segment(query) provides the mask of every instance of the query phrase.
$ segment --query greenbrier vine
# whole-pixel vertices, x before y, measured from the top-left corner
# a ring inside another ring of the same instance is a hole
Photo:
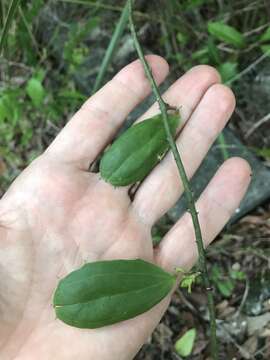
[[[203,283],[207,293],[208,304],[210,320],[211,344],[211,349],[212,357],[214,360],[218,359],[218,349],[216,331],[216,325],[214,301],[206,263],[206,257],[198,215],[195,205],[195,202],[192,190],[182,161],[176,145],[170,131],[168,119],[168,114],[169,106],[163,101],[153,76],[149,65],[146,60],[141,46],[138,40],[132,14],[132,0],[128,0],[129,4],[129,11],[130,27],[136,50],[144,68],[147,77],[149,81],[160,108],[162,115],[163,122],[169,144],[171,149],[182,181],[188,203],[188,207],[191,215],[195,233],[196,241],[199,257],[199,268],[202,275]]]

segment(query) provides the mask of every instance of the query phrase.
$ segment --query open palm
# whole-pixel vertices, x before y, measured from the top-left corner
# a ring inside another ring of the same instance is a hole
[[[169,302],[169,297],[148,312],[128,321],[95,330],[82,330],[68,326],[56,319],[52,305],[52,296],[59,279],[86,262],[102,259],[141,258],[154,262],[170,271],[175,267],[190,268],[197,256],[193,230],[189,214],[185,214],[164,238],[158,248],[152,249],[151,227],[175,202],[183,191],[174,161],[170,153],[156,167],[140,186],[133,201],[128,196],[128,187],[115,188],[102,180],[98,174],[89,173],[88,168],[114,136],[128,114],[150,91],[149,85],[139,61],[135,61],[126,67],[94,96],[90,98],[68,123],[44,154],[34,161],[15,181],[0,202],[0,360],[63,359],[111,359],[123,360],[132,359],[159,321]],[[234,97],[229,89],[219,84],[219,77],[215,70],[206,66],[200,66],[191,70],[173,84],[163,97],[172,106],[181,106],[181,113],[184,124],[178,137],[177,143],[189,176],[193,175],[214,140],[226,123],[234,108]],[[216,236],[238,205],[248,185],[250,174],[249,166],[242,159],[231,159],[222,166],[197,203],[203,235],[206,245]],[[159,56],[149,56],[148,59],[157,82],[163,81],[168,71],[167,63]],[[156,103],[142,118],[146,118],[158,112]]]

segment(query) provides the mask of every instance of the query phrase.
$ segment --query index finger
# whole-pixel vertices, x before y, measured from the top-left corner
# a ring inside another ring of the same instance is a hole
[[[94,95],[87,100],[76,114],[71,119],[49,147],[46,152],[58,158],[59,161],[73,163],[83,169],[88,169],[90,164],[110,141],[131,110],[147,96],[151,90],[148,79],[145,76],[143,67],[138,59],[124,68],[110,81]],[[154,76],[157,83],[161,83],[165,78],[168,73],[168,65],[164,59],[159,56],[153,55],[149,55],[147,59],[151,67]]]

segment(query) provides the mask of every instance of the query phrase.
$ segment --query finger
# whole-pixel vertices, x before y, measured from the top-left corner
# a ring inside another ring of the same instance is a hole
[[[235,101],[234,96],[230,89],[220,84],[215,84],[208,89],[196,109],[180,134],[176,143],[189,179],[194,173],[207,153],[212,144],[230,117],[235,105]],[[134,202],[134,207],[143,221],[151,225],[173,206],[183,191],[183,187],[175,161],[170,152],[145,180],[136,195]]]
[[[218,171],[197,202],[196,207],[198,213],[203,239],[206,247],[214,239],[231,217],[237,208],[246,191],[250,181],[251,175],[251,170],[248,164],[245,160],[238,158],[231,158],[225,162]],[[156,251],[156,259],[159,264],[166,269],[171,270],[178,266],[184,269],[191,269],[197,258],[197,249],[192,221],[190,214],[186,213],[173,227],[165,237],[159,246]]]
[[[207,65],[200,65],[194,67],[177,80],[162,96],[163,100],[170,105],[177,108],[180,107],[181,118],[181,122],[180,126],[181,128],[188,119],[209,87],[214,84],[220,82],[220,75],[214,68]],[[139,122],[148,118],[160,112],[159,106],[157,102],[156,102],[136,121]]]
[[[136,60],[124,68],[110,81],[94,95],[87,100],[78,112],[74,115],[47,150],[47,153],[51,154],[59,159],[60,161],[74,163],[84,169],[88,169],[89,165],[103,149],[112,138],[131,110],[147,96],[150,92],[150,87],[149,82],[145,76],[143,68],[139,60]],[[155,79],[158,84],[164,80],[168,73],[168,65],[164,59],[159,56],[153,55],[149,55],[147,59],[150,65]]]

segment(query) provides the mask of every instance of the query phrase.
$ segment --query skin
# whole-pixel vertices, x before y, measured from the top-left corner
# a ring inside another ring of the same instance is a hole
[[[51,297],[59,279],[88,261],[119,258],[142,258],[156,263],[170,272],[176,267],[188,269],[193,265],[197,257],[193,228],[189,213],[185,214],[166,235],[158,248],[153,249],[151,239],[151,227],[175,202],[182,193],[183,189],[171,154],[167,155],[140,186],[132,203],[128,195],[128,187],[115,188],[101,179],[99,175],[88,171],[89,166],[111,140],[129,113],[150,91],[149,85],[139,61],[135,61],[124,68],[108,83],[82,106],[43,154],[29,165],[13,183],[0,202],[0,356],[1,360],[94,359],[104,360],[111,359],[124,360],[132,359],[159,322],[169,303],[169,297],[148,312],[128,321],[95,330],[82,330],[70,327],[55,318]],[[174,83],[164,95],[165,101],[173,106],[181,106],[182,126],[177,141],[189,178],[195,172],[213,142],[228,120],[235,106],[235,101],[231,90],[220,84],[217,72],[208,66],[198,66],[188,72]],[[204,241],[207,246],[220,231],[238,206],[248,186],[251,172],[247,162],[238,158],[231,158],[221,167],[197,202]],[[151,55],[148,59],[157,82],[161,83],[168,73],[168,66],[164,59]],[[158,112],[156,103],[142,118],[148,117]]]

